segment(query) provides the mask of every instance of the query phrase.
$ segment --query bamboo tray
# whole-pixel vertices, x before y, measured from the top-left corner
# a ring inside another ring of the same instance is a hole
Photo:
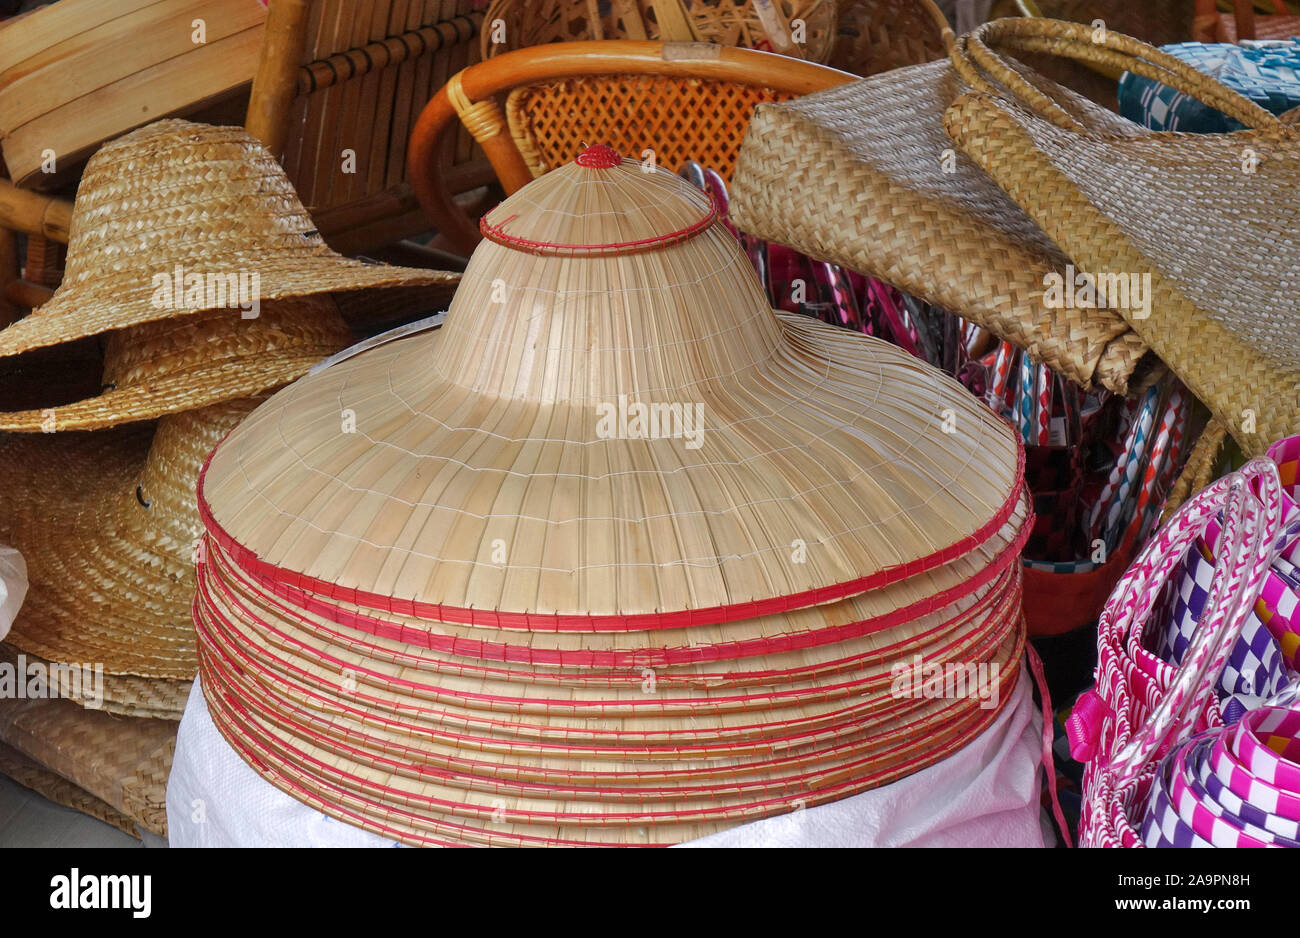
[[[101,143],[164,116],[187,113],[235,94],[250,83],[259,55],[266,10],[260,0],[118,0],[110,4],[90,0],[65,0],[0,24],[0,149],[11,176],[19,186],[48,190],[69,180],[82,159]],[[194,43],[195,19],[205,21],[206,43]],[[55,158],[53,173],[43,171],[43,162],[52,150]]]

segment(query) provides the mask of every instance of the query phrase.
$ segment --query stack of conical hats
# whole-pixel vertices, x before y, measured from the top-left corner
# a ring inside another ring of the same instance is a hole
[[[206,534],[195,607],[202,684],[214,722],[235,750],[270,782],[327,813],[396,839],[417,844],[667,844],[879,786],[943,759],[988,727],[1015,686],[1023,645],[1018,556],[1029,520],[1016,435],[955,382],[885,343],[770,310],[752,270],[707,198],[674,176],[595,147],[510,197],[483,219],[484,234],[442,328],[375,347],[296,382],[264,403],[216,449],[198,485]],[[970,684],[951,685],[959,664]]]

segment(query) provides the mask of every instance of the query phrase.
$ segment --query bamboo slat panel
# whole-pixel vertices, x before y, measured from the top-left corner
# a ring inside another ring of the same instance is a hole
[[[108,4],[85,0],[66,0],[0,24],[0,133],[5,161],[16,184],[36,188],[51,189],[71,179],[83,158],[103,142],[163,116],[188,113],[232,95],[249,84],[256,66],[266,12],[259,0],[129,0]],[[194,20],[204,21],[205,42],[195,42]],[[51,151],[55,158],[55,173],[42,166]]]
[[[361,4],[346,0],[323,0],[314,5],[308,16],[304,66],[300,71],[299,94],[290,108],[288,144],[282,162],[305,203],[313,213],[363,202],[406,183],[406,139],[422,107],[451,74],[477,59],[477,32],[482,17],[471,0],[378,0]],[[474,157],[464,134],[457,150],[461,164]]]

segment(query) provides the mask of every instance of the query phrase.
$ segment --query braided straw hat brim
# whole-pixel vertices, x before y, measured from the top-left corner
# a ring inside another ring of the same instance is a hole
[[[134,286],[135,271],[116,277],[106,277],[83,287],[56,290],[54,297],[30,314],[0,332],[0,356],[7,356],[121,328],[209,311],[211,306],[157,308],[151,304],[152,288]],[[368,289],[456,283],[460,274],[368,264],[335,256],[297,256],[288,252],[282,257],[262,253],[242,255],[234,249],[223,251],[219,258],[220,270],[256,269],[261,275],[261,301],[280,299]],[[195,267],[205,263],[201,257],[191,262]]]
[[[219,403],[252,397],[286,384],[308,372],[312,366],[353,341],[332,300],[324,297],[295,297],[267,303],[254,318],[244,319],[238,310],[208,311],[189,318],[142,325],[110,334],[104,352],[104,383],[109,387],[98,396],[63,406],[0,414],[0,430],[33,432],[37,431],[92,430],[194,410]]]
[[[98,430],[133,422],[144,421],[225,402],[244,399],[287,384],[306,373],[321,359],[338,350],[338,343],[330,343],[319,348],[280,356],[214,364],[199,364],[189,373],[162,376],[151,380],[148,385],[109,390],[94,398],[59,407],[0,414],[0,431],[39,432],[48,426],[56,432]]]
[[[105,673],[188,682],[197,670],[191,614],[193,591],[193,547],[201,528],[184,480],[193,478],[206,450],[255,403],[242,401],[214,406],[229,411],[202,432],[181,437],[184,448],[172,453],[171,484],[149,490],[147,508],[137,493],[150,459],[154,428],[144,425],[87,433],[25,435],[0,437],[0,475],[7,483],[0,490],[0,541],[18,548],[28,564],[29,592],[7,639],[15,648],[55,662],[102,664]]]
[[[196,306],[182,295],[158,296],[154,276],[172,277],[179,267],[183,275],[257,275],[257,297],[262,301],[329,293],[458,283],[459,273],[368,264],[339,256],[324,243],[276,159],[241,127],[209,127],[180,120],[163,120],[108,143],[89,161],[80,183],[70,229],[67,267],[63,281],[49,302],[0,333],[0,357],[87,336],[213,309],[211,297]]]

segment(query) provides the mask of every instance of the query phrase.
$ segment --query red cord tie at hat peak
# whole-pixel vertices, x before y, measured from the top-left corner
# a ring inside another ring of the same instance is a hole
[[[586,147],[575,159],[577,164],[586,168],[605,169],[614,168],[622,163],[623,157],[610,146],[602,144],[597,144]]]

